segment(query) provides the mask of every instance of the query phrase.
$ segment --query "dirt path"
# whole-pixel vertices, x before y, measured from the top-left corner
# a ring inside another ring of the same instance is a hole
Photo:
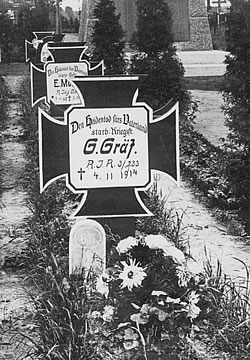
[[[18,103],[18,94],[20,83],[22,79],[20,76],[12,76],[8,75],[6,79],[10,92],[10,96],[8,106],[8,118],[4,129],[1,133],[0,154],[0,168],[2,192],[0,201],[1,205],[0,216],[0,251],[1,265],[2,269],[0,273],[0,325],[0,360],[16,359],[25,354],[30,342],[18,334],[22,333],[29,335],[32,328],[31,321],[31,309],[27,293],[27,287],[24,280],[24,274],[19,271],[8,270],[8,262],[10,258],[15,259],[26,246],[26,236],[25,219],[29,215],[29,211],[26,205],[26,193],[22,186],[22,180],[25,163],[24,154],[24,145],[21,140],[22,128],[20,122],[20,117]]]
[[[242,237],[229,235],[229,230],[225,226],[215,219],[213,215],[198,199],[198,198],[185,181],[181,181],[180,187],[175,187],[164,175],[160,175],[158,183],[163,193],[168,199],[168,206],[176,211],[180,214],[183,213],[183,226],[185,229],[185,235],[189,239],[191,254],[198,260],[204,261],[206,256],[204,250],[206,248],[210,260],[215,266],[218,259],[222,263],[223,271],[237,282],[245,278],[246,274],[246,270],[244,266],[238,259],[244,262],[250,269],[250,237]],[[228,132],[224,123],[225,119],[221,107],[223,104],[222,94],[217,91],[191,90],[194,100],[198,101],[199,109],[196,119],[195,129],[206,137],[210,142],[216,146],[222,145],[221,138],[225,138]],[[239,234],[241,229],[237,229]]]
[[[185,236],[189,241],[191,255],[198,261],[206,261],[205,248],[212,264],[216,267],[217,259],[221,262],[224,273],[228,275],[237,282],[244,280],[246,275],[245,267],[237,258],[245,262],[245,264],[250,268],[250,237],[244,237],[244,239],[239,236],[233,236],[228,234],[228,229],[219,222],[215,218],[204,205],[200,203],[194,192],[192,192],[186,182],[181,181],[180,187],[175,186],[168,180],[166,176],[162,175],[158,178],[158,185],[164,195],[167,199],[167,206],[177,212],[181,215],[183,212],[183,228],[185,232]]]

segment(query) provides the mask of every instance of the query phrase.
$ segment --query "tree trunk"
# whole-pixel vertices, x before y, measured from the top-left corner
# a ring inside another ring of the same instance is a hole
[[[82,42],[86,42],[87,40],[88,21],[89,11],[89,0],[82,0],[82,8],[80,21],[79,32],[79,41]]]
[[[60,6],[59,1],[61,0],[56,0],[56,25],[55,23],[56,27],[55,25],[56,29],[55,34],[58,35],[60,34]]]

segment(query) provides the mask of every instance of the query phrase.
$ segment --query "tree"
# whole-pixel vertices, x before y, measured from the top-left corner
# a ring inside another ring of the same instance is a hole
[[[155,109],[164,105],[172,98],[181,101],[182,110],[187,109],[189,102],[189,97],[187,92],[184,88],[184,82],[183,77],[184,73],[184,69],[176,54],[176,50],[173,44],[172,23],[171,14],[166,0],[137,0],[137,7],[138,11],[137,22],[137,31],[132,35],[131,44],[136,53],[132,58],[131,69],[131,73],[147,74],[148,76],[141,86],[139,99],[147,102],[151,107]]]
[[[228,29],[226,36],[227,45],[230,54],[226,59],[227,68],[224,78],[223,90],[224,104],[224,113],[226,117],[226,124],[229,129],[229,134],[227,144],[229,158],[225,169],[227,177],[231,184],[231,191],[232,195],[236,200],[237,206],[247,213],[249,219],[250,207],[250,195],[248,190],[250,186],[250,3],[244,3],[238,0],[233,2],[227,23]]]
[[[226,34],[227,48],[231,55],[226,58],[227,69],[224,79],[224,87],[223,92],[225,103],[224,111],[226,116],[226,123],[231,132],[230,139],[241,146],[243,145],[245,149],[250,150],[250,3],[245,3],[232,8],[227,24],[228,26],[228,30]]]
[[[74,20],[74,25],[73,30],[74,28],[74,32],[78,33],[79,31],[79,27],[80,23],[79,25],[79,20],[76,16]]]
[[[68,19],[64,16],[62,16],[61,19],[61,25],[62,31],[68,31],[70,27],[70,25]]]
[[[14,36],[14,29],[12,20],[10,18],[7,13],[1,13],[0,16],[0,43],[2,54],[2,61],[5,63],[9,63],[11,59],[11,53]]]
[[[29,5],[26,4],[21,6],[20,7],[17,14],[17,30],[16,32],[18,37],[21,37],[22,41],[26,39],[30,41],[32,40],[33,36],[32,32],[34,31],[33,28],[33,21],[34,23],[32,11]]]
[[[15,28],[14,47],[13,56],[15,59],[15,61],[24,61],[24,48],[25,40],[32,41],[34,37],[33,31],[46,31],[52,29],[50,18],[53,11],[53,7],[54,1],[41,0],[37,0],[34,8],[29,4],[25,4],[20,6],[17,13],[17,22],[14,27]]]
[[[50,10],[51,2],[49,2],[45,0],[36,0],[36,5],[32,10],[33,24],[32,22],[33,27],[33,31],[46,31],[50,29],[51,28],[50,19]]]
[[[92,43],[94,47],[93,56],[93,60],[104,60],[105,70],[105,74],[119,74],[124,73],[125,69],[124,50],[125,42],[123,41],[124,33],[121,26],[119,22],[120,16],[115,14],[115,8],[114,4],[112,0],[100,0],[94,10],[94,15],[96,19],[93,29]]]
[[[172,20],[171,14],[166,0],[137,0],[137,31],[134,33],[132,41],[136,47],[139,52],[144,52],[149,55],[156,55],[160,52],[167,50],[173,47]]]

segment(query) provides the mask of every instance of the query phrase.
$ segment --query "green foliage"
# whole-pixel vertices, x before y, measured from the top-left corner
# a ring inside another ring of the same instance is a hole
[[[38,178],[37,131],[36,109],[31,110],[27,99],[30,89],[26,78],[22,86],[21,107],[24,118],[24,125],[27,138],[26,145],[27,149],[26,156],[29,164],[27,168],[26,187],[30,194],[29,204],[32,211],[32,216],[29,221],[30,237],[27,258],[30,270],[30,277],[35,290],[32,299],[35,310],[35,323],[39,338],[35,342],[33,351],[36,359],[48,358],[52,360],[65,359],[93,359],[98,360],[112,357],[112,359],[131,359],[131,353],[122,347],[124,337],[128,336],[125,328],[113,330],[109,323],[107,310],[112,303],[96,291],[97,284],[96,277],[92,272],[68,276],[68,242],[70,225],[65,210],[69,201],[69,194],[64,190],[65,184],[58,182],[48,188],[43,194],[39,194]],[[175,264],[172,256],[184,259],[183,252],[175,247],[178,242],[175,237],[174,242],[164,240],[172,252],[170,256],[165,258],[160,250],[156,257],[162,261],[154,260],[148,269],[150,275],[143,290],[143,298],[148,297],[156,285],[160,288],[162,284],[169,284],[172,296],[178,278],[175,273]],[[182,313],[171,318],[171,323],[166,322],[171,329],[171,333],[176,333],[175,337],[170,340],[166,339],[158,355],[153,349],[149,350],[150,345],[148,342],[148,359],[157,357],[169,350],[173,359],[178,352],[183,352],[188,343],[182,340],[177,344],[176,342],[179,338],[175,318],[181,319]],[[109,264],[119,257],[116,248],[118,241],[109,239]],[[140,257],[145,267],[148,260],[137,252],[133,252],[134,256]],[[148,248],[146,252],[149,257],[154,258],[156,252],[152,249]],[[130,315],[124,313],[123,301],[119,306],[121,317]],[[160,330],[161,320],[154,319],[152,312],[152,320]],[[167,267],[172,280],[159,275],[167,271]],[[182,327],[189,331],[191,324],[186,316],[186,324]],[[164,212],[163,204],[159,203],[157,214]],[[188,306],[189,297],[185,295],[187,301],[175,307]],[[157,209],[157,195],[152,201],[154,209]],[[142,356],[142,345],[134,352]],[[164,214],[160,220],[164,222],[166,218]],[[162,314],[159,308],[152,310]],[[134,299],[143,306],[142,300]],[[128,303],[128,298],[124,296],[124,301]],[[173,225],[169,234],[173,234]],[[130,292],[124,290],[126,294],[130,296]],[[101,319],[97,317],[97,313],[101,314]],[[139,311],[135,308],[133,314]],[[162,229],[168,226],[163,224]]]
[[[185,248],[185,244],[182,238],[182,216],[170,209],[166,208],[167,199],[162,197],[161,193],[158,189],[157,181],[155,181],[152,187],[148,191],[144,200],[146,207],[151,211],[154,216],[144,217],[137,218],[136,225],[136,229],[142,234],[162,234],[169,237],[174,242],[176,246],[182,250],[186,249]]]
[[[74,20],[71,16],[69,21],[67,18],[68,17],[62,16],[61,18],[61,22],[62,32],[74,32],[78,33],[79,29],[79,21],[77,17],[74,18]]]
[[[30,41],[33,39],[33,33],[32,35],[34,21],[32,11],[29,5],[26,4],[21,6],[18,10],[17,17],[17,30],[18,28],[17,36],[22,37],[19,41],[26,39]]]
[[[195,336],[195,324],[198,329],[205,325],[204,334],[209,330],[218,347],[226,349],[234,354],[236,359],[247,359],[249,339],[248,313],[249,305],[249,281],[244,292],[240,292],[235,285],[224,277],[219,267],[215,274],[209,263],[204,274],[201,267],[183,252],[178,220],[176,228],[171,214],[167,215],[164,202],[157,194],[157,187],[153,188],[147,202],[150,209],[156,212],[159,219],[153,226],[154,235],[150,234],[150,223],[146,224],[148,235],[139,234],[136,238],[128,238],[120,241],[114,237],[108,237],[108,262],[106,271],[99,277],[91,270],[87,273],[83,270],[78,274],[68,275],[68,241],[70,226],[67,213],[67,206],[70,202],[69,196],[62,182],[57,182],[40,195],[38,184],[37,108],[32,110],[28,101],[30,89],[28,78],[22,84],[21,105],[26,135],[26,155],[29,165],[27,169],[26,186],[29,191],[32,216],[29,221],[30,235],[27,259],[29,263],[30,276],[33,286],[32,302],[34,306],[34,316],[36,335],[31,340],[34,346],[33,353],[35,360],[44,359],[53,360],[76,359],[151,360],[196,359],[197,355],[192,346]],[[136,262],[130,263],[133,258]]]
[[[247,148],[250,148],[250,120],[249,113],[250,107],[249,103],[250,97],[250,38],[250,5],[248,3],[236,8],[237,10],[232,11],[228,19],[227,43],[230,54],[226,60],[227,68],[224,85],[223,93],[225,101],[225,106],[224,110],[227,117],[227,125],[231,131],[230,139],[237,144],[242,145]]]
[[[245,190],[250,187],[250,168],[249,164],[250,148],[250,4],[243,2],[232,7],[228,22],[227,41],[230,54],[226,59],[227,69],[224,78],[223,95],[225,104],[224,111],[226,118],[226,124],[230,131],[228,138],[227,150],[229,154],[228,163],[225,169],[225,174],[230,182],[232,191],[237,200],[245,218],[249,218],[250,211],[249,202],[250,199],[249,192]]]
[[[15,24],[4,11],[0,15],[0,42],[2,49],[3,62],[6,63],[18,61],[24,61],[24,43],[26,39],[30,41],[34,38],[33,31],[46,31],[51,28],[50,17],[51,12],[53,12],[53,1],[37,0],[34,7],[27,3],[20,6],[17,10],[17,20]]]
[[[79,25],[80,27],[79,19],[76,17],[74,20],[74,32],[78,32],[77,33],[79,32]]]
[[[0,78],[0,128],[3,128],[5,125],[7,118],[7,111],[8,107],[7,98],[9,94],[9,92],[5,81],[3,77],[1,75]]]
[[[120,24],[119,21],[120,16],[115,14],[115,8],[114,4],[112,0],[100,0],[94,10],[94,14],[96,21],[93,28],[92,43],[94,47],[93,54],[93,60],[104,60],[105,70],[105,74],[121,74],[125,72],[124,47],[125,44],[123,40],[124,33]]]
[[[207,284],[207,288],[204,292],[202,302],[207,305],[207,311],[206,318],[209,322],[209,326],[206,329],[206,333],[213,338],[213,341],[217,348],[223,351],[230,353],[233,359],[238,360],[249,359],[249,353],[250,336],[249,327],[249,302],[250,296],[249,279],[249,271],[245,263],[235,257],[236,260],[240,261],[245,268],[246,272],[246,280],[239,284],[234,283],[232,280],[224,275],[221,268],[221,265],[218,261],[217,267],[213,268],[209,259],[205,265],[206,275],[208,279]]]
[[[33,8],[26,4],[21,6],[18,11],[17,18],[17,23],[15,27],[16,36],[15,43],[18,48],[19,54],[22,54],[23,57],[17,60],[24,60],[24,49],[25,39],[30,41],[34,38],[33,31],[48,31],[51,27],[49,14],[50,14],[49,4],[43,0],[39,0]]]
[[[147,74],[146,78],[141,85],[139,94],[138,101],[144,101],[154,109],[157,109],[163,106],[171,99],[183,102],[182,105],[188,101],[189,97],[187,92],[184,87],[184,82],[183,77],[184,73],[184,69],[172,48],[171,51],[166,51],[156,55],[148,55],[144,53],[133,55],[130,71],[136,74]],[[183,109],[183,106],[180,108]]]
[[[183,173],[193,185],[194,185],[206,195],[210,200],[211,205],[215,206],[219,206],[222,208],[228,208],[229,204],[228,200],[230,197],[229,191],[230,187],[227,180],[224,175],[223,171],[225,166],[226,158],[226,154],[218,147],[214,146],[201,135],[193,130],[188,129],[188,131],[182,131],[182,139],[180,148],[181,152],[181,162]]]
[[[33,31],[44,31],[49,30],[50,26],[50,21],[49,17],[50,7],[49,9],[50,4],[45,0],[38,0],[36,3],[36,5],[33,9],[32,7],[33,27]]]
[[[137,0],[137,30],[133,36],[132,41],[136,48],[139,52],[143,52],[154,57],[160,53],[170,49],[173,45],[172,23],[172,19],[170,11],[168,5],[168,1],[156,0]]]
[[[145,101],[154,109],[159,108],[167,103],[172,98],[181,102],[181,112],[185,112],[189,106],[189,95],[185,89],[183,78],[184,73],[184,69],[176,54],[176,51],[173,45],[173,37],[171,28],[172,24],[170,11],[168,6],[167,1],[153,0],[138,0],[137,3],[138,12],[137,29],[132,38],[132,45],[136,52],[132,57],[130,73],[147,74],[147,79],[141,84],[139,100]]]
[[[108,269],[97,279],[97,292],[104,294],[104,302],[98,309],[98,313],[95,320],[96,327],[99,329],[100,335],[109,332],[114,339],[112,349],[113,353],[121,352],[125,350],[129,353],[131,359],[136,358],[141,354],[141,359],[166,359],[166,355],[171,359],[179,359],[184,357],[185,348],[191,348],[187,341],[193,323],[199,314],[199,295],[194,289],[195,281],[186,263],[185,257],[181,250],[177,249],[171,239],[160,235],[149,235],[144,237],[140,236],[135,238],[129,237],[116,243],[108,255]],[[195,353],[191,359],[196,359]]]
[[[11,53],[13,44],[14,36],[14,28],[12,20],[10,18],[7,13],[0,13],[0,41],[2,53],[2,62],[5,63],[9,63],[11,59]]]

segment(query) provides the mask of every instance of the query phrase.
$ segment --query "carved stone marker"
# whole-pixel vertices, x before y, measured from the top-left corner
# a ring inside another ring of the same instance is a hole
[[[102,226],[97,222],[93,220],[89,219],[85,219],[77,222],[72,228],[70,233],[69,248],[69,274],[81,274],[84,268],[86,272],[91,269],[95,271],[96,274],[104,272],[106,261],[106,239],[105,232]]]

